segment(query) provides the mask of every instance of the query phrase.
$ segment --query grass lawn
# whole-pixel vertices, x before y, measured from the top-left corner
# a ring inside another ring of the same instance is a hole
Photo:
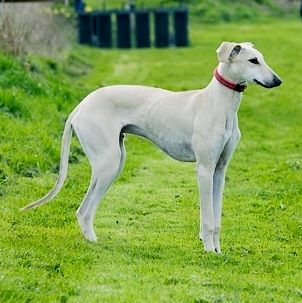
[[[22,84],[18,78],[28,66],[24,63],[17,72],[7,67],[17,65],[10,59],[0,61],[0,289],[0,302],[78,302],[188,302],[195,303],[218,302],[302,302],[302,128],[301,124],[302,104],[301,78],[302,24],[297,21],[272,21],[264,24],[193,25],[191,29],[192,46],[184,49],[102,50],[76,46],[65,63],[35,58],[27,73],[32,81]],[[285,82],[280,88],[269,90],[251,85],[244,94],[239,116],[242,139],[228,169],[224,199],[222,239],[222,255],[205,254],[198,239],[199,219],[199,200],[194,165],[174,161],[145,140],[130,135],[126,137],[127,159],[124,172],[110,189],[97,212],[95,226],[99,241],[95,244],[88,243],[83,239],[75,218],[75,212],[85,193],[90,179],[90,168],[75,139],[73,140],[68,178],[63,189],[56,199],[45,206],[26,213],[19,212],[19,208],[43,195],[53,186],[57,173],[61,135],[65,119],[70,111],[86,93],[100,86],[122,83],[151,85],[174,90],[203,88],[210,80],[217,61],[215,51],[221,41],[252,41],[264,54],[267,61]],[[16,84],[6,83],[3,74],[12,77]],[[48,66],[48,70],[39,71],[39,66]],[[6,99],[13,102],[3,104]]]

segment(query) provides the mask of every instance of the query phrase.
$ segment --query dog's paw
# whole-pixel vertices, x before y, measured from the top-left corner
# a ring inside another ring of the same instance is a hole
[[[97,242],[97,238],[95,234],[93,235],[88,234],[90,235],[88,235],[84,234],[85,239],[91,242]]]
[[[216,249],[215,249],[213,241],[212,242],[209,238],[208,241],[203,241],[200,237],[199,239],[203,245],[204,247],[204,251],[206,252],[210,252],[217,253]]]
[[[221,249],[219,248],[215,248],[215,252],[218,254],[221,254]]]
[[[220,244],[219,235],[214,234],[214,238],[213,240],[216,253],[220,254],[221,252],[221,248]]]
[[[96,234],[95,233],[91,222],[86,222],[88,221],[79,214],[77,214],[77,220],[79,224],[81,230],[86,240],[93,242],[96,242],[97,240]]]

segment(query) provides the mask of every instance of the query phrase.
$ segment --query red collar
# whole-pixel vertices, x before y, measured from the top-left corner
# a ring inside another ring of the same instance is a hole
[[[219,68],[215,68],[214,73],[214,75],[218,82],[219,82],[223,85],[235,91],[239,92],[243,92],[247,87],[247,85],[245,84],[236,84],[231,82],[227,80],[221,75],[219,74],[218,69]]]

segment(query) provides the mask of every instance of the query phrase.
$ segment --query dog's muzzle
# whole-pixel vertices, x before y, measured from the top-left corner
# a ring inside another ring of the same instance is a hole
[[[282,84],[282,80],[275,75],[273,76],[273,80],[270,82],[263,83],[259,81],[256,79],[253,80],[255,83],[263,87],[267,88],[271,88],[280,86]]]

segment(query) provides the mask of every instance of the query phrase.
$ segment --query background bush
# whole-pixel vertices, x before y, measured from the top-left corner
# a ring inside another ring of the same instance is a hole
[[[0,43],[2,51],[15,55],[22,55],[26,53],[37,53],[47,55],[61,55],[61,52],[68,49],[74,41],[75,34],[74,27],[75,23],[71,8],[69,9],[62,6],[54,6],[48,3],[0,3]]]

